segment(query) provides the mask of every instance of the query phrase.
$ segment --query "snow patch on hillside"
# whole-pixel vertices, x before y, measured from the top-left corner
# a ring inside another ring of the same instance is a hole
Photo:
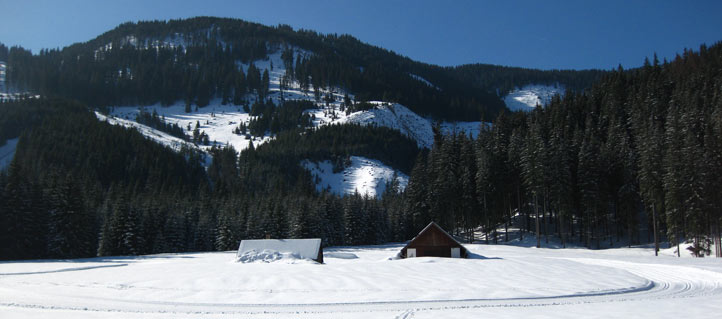
[[[14,157],[15,152],[19,139],[18,137],[14,139],[8,139],[4,145],[0,147],[0,170],[4,170],[10,164]]]
[[[155,110],[165,123],[176,124],[184,130],[187,136],[191,136],[196,124],[199,124],[199,130],[206,133],[209,137],[210,145],[197,145],[200,150],[207,150],[215,145],[219,147],[233,146],[236,151],[244,150],[252,143],[256,146],[271,140],[270,133],[262,137],[253,137],[249,135],[235,134],[234,131],[241,123],[248,124],[252,116],[242,110],[241,106],[223,105],[216,98],[208,106],[186,113],[184,104],[180,102],[166,108],[158,104],[142,107],[114,107],[110,113],[111,117],[120,121],[133,122],[129,123],[122,122],[124,126],[141,126],[146,128],[140,132],[153,139],[155,135],[169,136],[174,139],[171,145],[161,140],[162,144],[174,147],[182,140],[141,124],[135,123],[135,118],[142,110],[152,114]]]
[[[6,102],[19,100],[28,99],[39,99],[41,95],[31,94],[27,92],[22,92],[24,93],[0,93],[0,102]]]
[[[142,41],[138,39],[135,35],[128,35],[121,39],[115,44],[120,48],[127,46],[130,46],[147,50],[152,49],[158,50],[162,48],[169,49],[174,49],[179,47],[183,47],[185,53],[185,49],[191,41],[187,41],[184,36],[179,33],[174,33],[173,36],[169,36],[162,39],[151,39],[149,38]],[[114,42],[110,42],[98,48],[94,52],[94,60],[102,60],[105,52],[112,51],[114,48]]]
[[[196,105],[192,106],[193,111],[186,114],[184,102],[179,102],[167,107],[157,104],[149,106],[114,107],[107,118],[98,113],[98,117],[111,123],[137,128],[141,133],[162,144],[178,149],[182,144],[206,151],[213,146],[233,146],[236,151],[241,151],[247,148],[252,142],[254,146],[270,141],[273,137],[269,132],[261,137],[254,137],[249,134],[235,134],[234,130],[241,124],[248,124],[252,117],[239,106],[231,105],[222,105],[220,99],[214,99],[208,106],[196,109]],[[375,105],[374,109],[346,114],[344,110],[344,98],[347,94],[351,100],[355,99],[354,95],[339,88],[319,88],[320,100],[315,96],[313,86],[303,89],[298,81],[291,81],[285,85],[281,83],[286,71],[281,55],[286,48],[279,48],[265,58],[248,63],[236,62],[246,73],[251,63],[263,73],[267,69],[269,73],[269,98],[277,105],[281,105],[282,101],[297,100],[312,101],[317,107],[304,111],[315,118],[313,122],[315,127],[332,124],[354,123],[364,125],[390,127],[415,140],[420,148],[431,148],[433,144],[433,122],[416,114],[403,105],[377,101],[369,102]],[[135,118],[143,110],[149,113],[157,112],[165,123],[179,125],[189,137],[198,122],[200,130],[207,134],[211,143],[207,145],[194,145],[147,126],[135,123]],[[444,122],[439,124],[444,134],[462,133],[476,137],[479,132],[481,122]],[[130,37],[123,43],[128,45],[153,47],[153,42],[143,44],[137,39]],[[162,41],[168,46],[186,45],[182,38],[178,37]],[[296,47],[291,47],[294,53],[294,60],[298,56],[310,57],[313,53]],[[257,100],[256,94],[248,94],[246,98],[251,105]],[[102,50],[112,50],[112,44],[107,47]],[[418,81],[426,81],[419,77]]]
[[[422,77],[414,74],[409,73],[409,76],[425,84],[430,87],[440,91],[442,90],[437,86],[433,84],[429,81]]]
[[[374,126],[386,127],[394,129],[416,141],[419,148],[432,148],[434,139],[433,136],[433,122],[420,116],[401,104],[376,101],[370,101],[375,107],[369,110],[350,113],[348,115],[336,108],[325,108],[306,111],[315,118],[314,123],[315,126],[321,126],[331,124],[340,124],[349,123]],[[482,123],[480,122],[442,122],[440,126],[444,134],[461,133],[475,137],[478,136]]]
[[[404,190],[408,183],[408,176],[383,164],[379,161],[358,156],[350,156],[350,163],[341,171],[337,173],[333,173],[333,164],[328,160],[320,162],[313,162],[306,160],[302,161],[301,165],[310,171],[317,181],[316,186],[319,191],[326,189],[335,194],[341,195],[352,194],[356,192],[362,195],[367,195],[371,197],[380,197],[386,189],[386,185],[395,178],[398,183],[400,190]]]
[[[559,85],[550,86],[548,85],[528,85],[514,90],[504,97],[504,101],[507,107],[508,108],[513,111],[530,111],[538,105],[543,107],[549,103],[554,95],[564,95],[564,87]]]

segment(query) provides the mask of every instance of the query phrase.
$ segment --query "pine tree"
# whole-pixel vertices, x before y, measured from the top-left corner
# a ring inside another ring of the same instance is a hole
[[[32,184],[23,178],[22,168],[16,157],[10,164],[7,183],[4,190],[3,203],[4,209],[0,211],[3,215],[0,218],[1,225],[0,232],[5,244],[0,249],[0,259],[25,259],[41,257],[46,254],[46,233],[45,226],[47,222],[42,206],[43,200],[41,192]]]
[[[73,258],[94,256],[95,250],[95,236],[94,217],[85,208],[81,191],[78,185],[73,181],[71,175],[67,177],[53,186],[49,195],[51,203],[49,214],[49,220],[48,253],[52,256],[58,258]]]
[[[682,153],[684,147],[683,134],[679,117],[678,111],[675,105],[671,104],[668,112],[667,125],[665,135],[665,145],[666,151],[663,159],[664,171],[664,175],[663,180],[665,193],[664,195],[666,215],[666,222],[668,226],[668,232],[667,236],[671,241],[677,245],[677,249],[678,257],[681,253],[679,250],[679,244],[682,239],[683,223],[683,213],[685,209],[685,204],[689,189],[685,188],[685,168],[686,164]]]
[[[540,230],[540,206],[539,208],[540,197],[544,196],[544,180],[545,182],[544,167],[545,143],[541,135],[541,129],[539,124],[532,122],[530,125],[530,131],[525,141],[524,152],[521,158],[523,169],[523,178],[525,186],[531,192],[533,200],[537,241],[537,249],[541,246],[540,241],[541,237]]]

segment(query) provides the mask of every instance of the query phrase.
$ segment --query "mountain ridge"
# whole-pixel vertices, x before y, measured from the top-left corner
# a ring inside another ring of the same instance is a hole
[[[462,120],[466,121],[491,120],[504,106],[502,97],[515,86],[556,82],[570,88],[583,89],[601,75],[603,71],[545,71],[484,65],[479,72],[469,72],[469,67],[442,67],[415,61],[391,51],[362,42],[349,35],[324,34],[302,29],[295,31],[288,25],[272,27],[236,19],[207,17],[175,20],[127,22],[86,42],[73,44],[60,50],[43,50],[35,56],[20,48],[12,49],[9,55],[10,70],[8,80],[13,87],[39,92],[46,95],[58,95],[78,98],[94,106],[167,103],[185,99],[203,106],[206,95],[221,96],[231,65],[221,60],[230,59],[246,63],[264,58],[274,51],[288,46],[297,47],[313,52],[315,56],[303,60],[303,74],[313,86],[340,87],[363,100],[375,100],[401,103],[421,116],[429,116],[439,120]],[[152,45],[142,51],[139,47],[168,39],[178,42],[172,46]],[[145,90],[132,88],[142,81],[151,88]],[[112,47],[98,59],[98,49]],[[150,48],[155,49],[155,56],[147,54]],[[129,43],[136,43],[136,50],[131,50]],[[88,90],[104,92],[93,95]],[[483,79],[493,79],[493,84]],[[580,81],[573,81],[576,74]],[[198,72],[187,66],[195,66]],[[151,66],[151,62],[162,65]]]

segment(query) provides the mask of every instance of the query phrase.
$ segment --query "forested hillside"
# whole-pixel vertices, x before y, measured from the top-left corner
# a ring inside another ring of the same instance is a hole
[[[182,21],[127,23],[88,42],[34,55],[24,49],[0,47],[0,59],[8,58],[10,87],[40,94],[41,98],[0,102],[0,143],[19,137],[13,162],[0,176],[0,259],[56,258],[235,249],[243,238],[322,238],[324,245],[356,245],[408,240],[432,220],[454,234],[474,240],[474,230],[486,233],[485,240],[507,240],[496,231],[505,226],[539,233],[541,238],[552,236],[594,248],[661,241],[675,243],[687,238],[696,240],[695,253],[704,254],[710,237],[719,236],[722,177],[722,44],[685,52],[670,62],[648,61],[640,69],[608,71],[543,71],[480,65],[445,68],[415,62],[383,49],[364,44],[349,36],[323,35],[286,26],[268,27],[233,19],[197,18]],[[139,112],[136,121],[187,140],[178,150],[158,144],[136,130],[100,121],[94,112],[107,106],[185,103],[187,109],[203,107],[215,99],[251,117],[249,123],[233,124],[236,136],[268,136],[262,145],[254,145],[252,138],[244,151],[214,146],[197,130],[164,122],[157,114]],[[440,125],[433,125],[434,145],[431,150],[419,149],[417,142],[398,130],[372,125],[311,125],[314,119],[304,110],[324,107],[320,91],[332,88],[353,95],[354,101],[336,91],[347,113],[375,107],[369,100],[401,103],[421,115],[442,119],[493,119],[493,125],[484,125],[478,137],[461,133],[444,135]],[[301,165],[305,161],[331,161],[335,173],[350,163],[351,155],[371,158],[411,176],[405,191],[391,182],[380,199],[354,194],[343,196],[317,191],[315,178]],[[499,94],[529,83],[565,85],[567,94],[530,113],[505,111]],[[294,82],[301,90],[314,91],[314,101],[269,100],[269,74],[251,63],[262,60],[273,50],[282,56],[285,72],[280,87]],[[200,143],[212,157],[211,163],[203,162]]]
[[[255,68],[239,69],[238,63],[249,63],[266,58],[269,53],[282,52],[289,81],[299,81],[302,87],[317,92],[325,88],[338,88],[356,95],[357,100],[377,100],[402,103],[418,114],[442,120],[477,121],[481,119],[492,120],[504,106],[500,96],[517,86],[533,83],[560,84],[577,90],[587,87],[602,74],[598,71],[543,71],[482,65],[453,68],[445,68],[413,61],[390,51],[363,43],[348,35],[324,35],[308,30],[295,31],[288,26],[269,27],[240,20],[202,17],[194,19],[127,23],[92,40],[61,49],[43,50],[35,55],[20,47],[8,48],[0,44],[0,61],[5,57],[8,62],[8,82],[15,90],[35,92],[44,96],[59,96],[78,99],[92,106],[170,104],[176,101],[185,101],[203,107],[214,97],[223,98],[224,103],[249,104],[245,93],[255,93],[262,101],[267,93],[268,76]],[[294,53],[296,48],[304,53]]]
[[[320,236],[326,245],[381,243],[391,240],[393,232],[389,227],[387,212],[379,200],[358,195],[341,197],[317,192],[309,172],[301,168],[301,160],[334,158],[337,166],[342,168],[350,155],[365,155],[408,171],[418,152],[416,142],[389,128],[362,127],[357,125],[329,126],[315,130],[287,131],[273,141],[256,148],[252,147],[239,154],[231,148],[212,149],[213,161],[206,171],[201,165],[198,152],[187,148],[178,152],[151,141],[136,131],[101,122],[83,105],[62,100],[43,99],[0,103],[0,117],[5,124],[17,121],[25,125],[14,160],[6,171],[0,172],[0,239],[7,243],[0,248],[0,259],[61,258],[107,255],[234,249],[242,238],[259,238],[269,234],[275,238]],[[28,111],[34,113],[33,120],[25,120]],[[398,191],[391,185],[388,192]]]
[[[439,139],[429,156],[418,161],[412,172],[405,196],[406,208],[418,225],[429,219],[441,221],[446,228],[470,229],[482,224],[488,233],[494,231],[496,225],[514,220],[520,227],[539,232],[545,237],[554,235],[592,248],[614,246],[621,241],[631,245],[653,241],[658,237],[675,245],[683,239],[694,239],[696,254],[708,253],[709,238],[719,236],[722,207],[722,197],[719,193],[722,182],[722,43],[711,47],[701,46],[699,52],[686,51],[671,62],[646,61],[641,68],[627,71],[620,69],[606,76],[589,91],[570,94],[530,113],[501,114],[475,141],[458,135]]]

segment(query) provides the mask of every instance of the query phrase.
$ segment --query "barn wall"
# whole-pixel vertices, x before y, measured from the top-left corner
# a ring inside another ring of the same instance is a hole
[[[420,234],[410,242],[407,246],[402,249],[401,254],[403,258],[407,257],[406,252],[407,248],[415,248],[417,257],[422,257],[426,256],[431,257],[451,257],[451,248],[456,247],[461,248],[461,256],[465,257],[467,253],[465,248],[447,235],[437,227],[430,227]]]

